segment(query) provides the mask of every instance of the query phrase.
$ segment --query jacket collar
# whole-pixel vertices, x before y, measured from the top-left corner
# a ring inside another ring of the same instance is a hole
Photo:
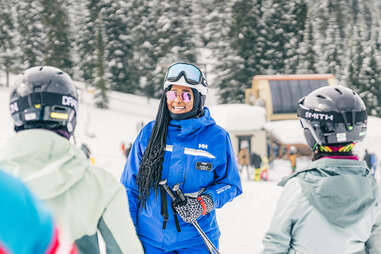
[[[290,179],[295,177],[305,172],[312,171],[317,171],[324,175],[344,175],[351,174],[355,175],[368,176],[370,172],[366,165],[364,161],[351,160],[343,159],[321,158],[312,162],[308,167],[282,179],[278,184],[278,186],[284,186]]]
[[[41,129],[32,129],[20,131],[6,142],[0,151],[0,165],[8,172],[23,179],[38,195],[42,199],[48,199],[57,196],[64,192],[80,180],[90,165],[84,154],[80,149],[73,145],[65,138],[52,131]]]
[[[204,114],[202,117],[196,118],[192,118],[181,120],[177,120],[171,119],[168,127],[170,132],[175,131],[179,132],[178,135],[187,135],[201,131],[204,128],[211,125],[214,125],[215,123],[214,119],[211,117],[209,109],[206,107],[204,107]]]

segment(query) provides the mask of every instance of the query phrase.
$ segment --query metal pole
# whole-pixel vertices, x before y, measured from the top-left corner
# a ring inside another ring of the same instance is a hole
[[[211,241],[199,225],[197,221],[195,221],[191,223],[196,229],[200,235],[209,251],[211,254],[215,253],[216,254],[220,254],[220,252],[218,250]],[[163,180],[159,182],[159,183],[173,200],[177,199],[176,198],[176,196],[173,192],[169,187],[166,179]],[[176,192],[176,193],[183,202],[185,200],[185,196],[184,195],[178,187],[179,187],[179,185],[175,185],[174,188]]]
[[[201,236],[205,243],[208,248],[209,252],[212,253],[220,254],[218,250],[211,241],[199,225],[197,221],[193,221],[192,223]],[[173,190],[177,195],[180,199],[181,201],[185,201],[186,200],[185,196],[179,187],[179,184],[176,184],[173,188]]]

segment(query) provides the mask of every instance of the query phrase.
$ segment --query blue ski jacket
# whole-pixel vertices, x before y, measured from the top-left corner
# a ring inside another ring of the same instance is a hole
[[[54,248],[57,237],[52,217],[45,207],[38,201],[21,181],[0,170],[0,201],[2,205],[0,212],[0,253],[13,253],[34,254],[32,253],[50,254],[55,253]]]
[[[203,117],[183,120],[171,120],[168,128],[162,173],[162,179],[167,179],[168,184],[171,188],[179,182],[184,193],[196,193],[203,189],[203,194],[209,195],[214,203],[214,208],[219,208],[242,193],[241,183],[229,135],[225,130],[217,125],[210,115],[209,110],[205,107]],[[153,120],[142,129],[134,143],[122,175],[121,181],[126,188],[129,201],[130,212],[138,234],[142,242],[169,251],[196,245],[200,245],[201,238],[192,224],[186,223],[178,216],[181,232],[177,232],[170,198],[167,194],[167,207],[169,219],[165,229],[163,229],[163,218],[161,214],[161,201],[160,194],[151,193],[147,200],[147,208],[139,208],[138,193],[138,187],[136,183],[136,178],[141,160],[150,138],[154,122]],[[198,223],[210,239],[219,239],[220,233],[216,219],[215,210],[199,218]]]

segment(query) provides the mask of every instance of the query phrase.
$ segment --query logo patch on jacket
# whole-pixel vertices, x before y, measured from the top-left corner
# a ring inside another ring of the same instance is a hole
[[[201,162],[197,161],[196,164],[196,169],[208,171],[211,171],[212,169],[212,163],[206,162]]]

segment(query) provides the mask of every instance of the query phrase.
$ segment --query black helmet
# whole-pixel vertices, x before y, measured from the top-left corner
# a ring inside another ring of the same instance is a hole
[[[362,141],[365,136],[367,128],[367,116],[365,104],[357,93],[346,87],[340,86],[325,86],[311,92],[311,93],[299,100],[297,114],[301,122],[308,145],[314,150],[319,145],[330,145],[347,144]]]
[[[14,121],[15,131],[26,129],[38,128],[42,128],[54,130],[66,130],[71,137],[76,125],[76,116],[78,103],[75,85],[69,75],[57,68],[48,66],[41,66],[28,69],[23,73],[22,81],[17,83],[11,90],[10,99],[10,111]]]

